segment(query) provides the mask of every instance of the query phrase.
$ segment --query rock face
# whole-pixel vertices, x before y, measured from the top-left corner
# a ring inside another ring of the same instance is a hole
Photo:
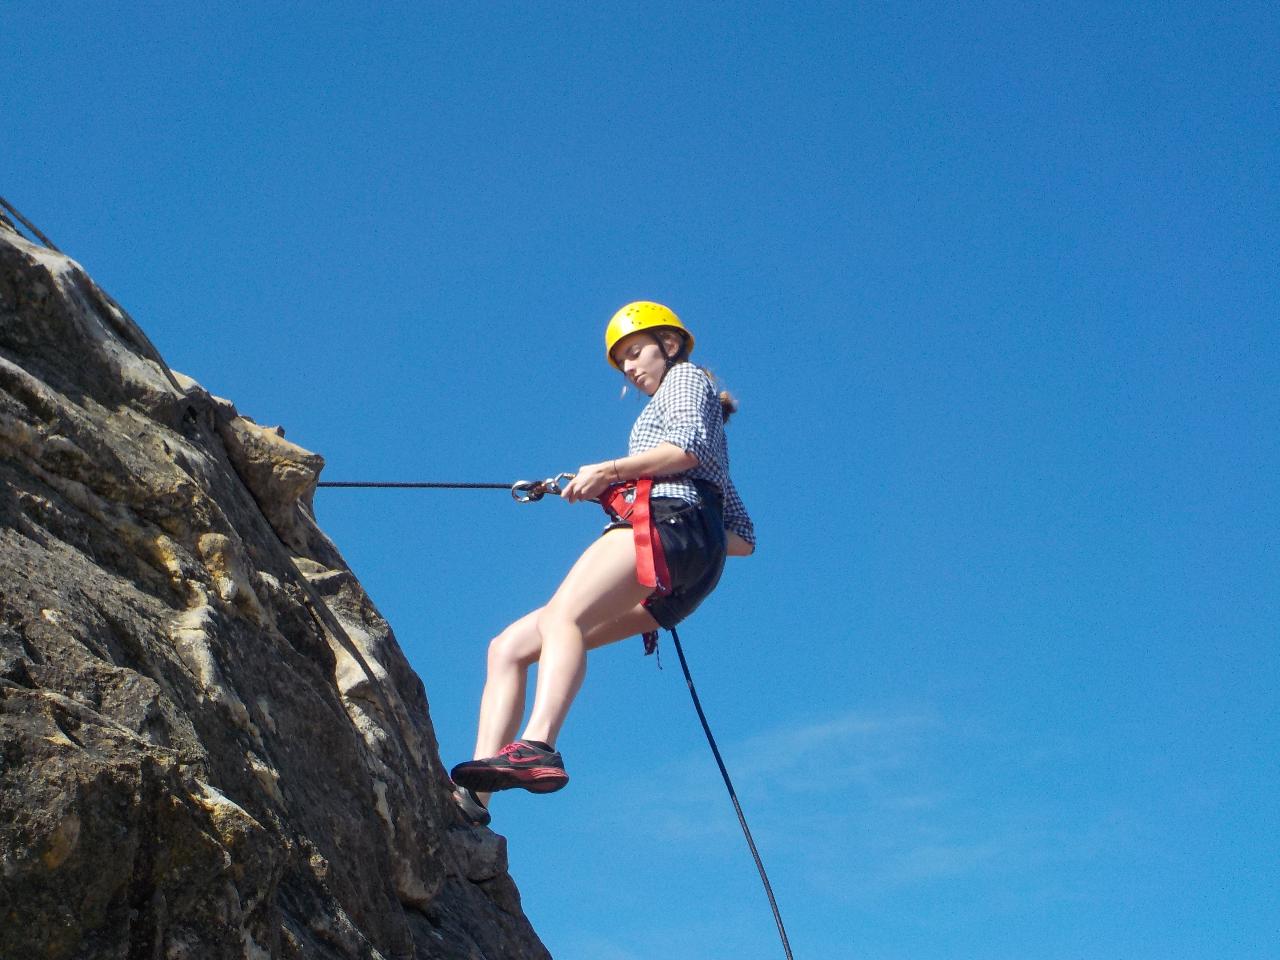
[[[520,909],[500,836],[463,826],[448,797],[424,690],[370,599],[312,518],[311,498],[323,462],[166,367],[133,321],[70,259],[27,241],[0,216],[0,959],[5,960],[265,960],[269,958],[513,958],[548,958]]]

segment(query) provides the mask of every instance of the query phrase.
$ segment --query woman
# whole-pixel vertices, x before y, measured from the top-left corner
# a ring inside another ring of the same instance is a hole
[[[560,495],[571,502],[600,499],[614,520],[578,560],[548,603],[511,624],[490,643],[474,759],[454,767],[455,799],[471,823],[488,824],[488,793],[518,787],[540,794],[561,789],[569,779],[554,743],[585,675],[587,651],[639,634],[645,635],[647,652],[653,652],[658,627],[672,628],[696,608],[717,584],[727,555],[748,555],[754,551],[753,525],[729,477],[724,422],[736,407],[728,394],[717,395],[707,372],[687,361],[695,339],[676,315],[663,305],[642,300],[623,307],[610,319],[605,336],[607,361],[651,399],[632,428],[628,456],[582,466]],[[514,739],[523,713],[528,669],[536,661],[538,668],[533,711],[519,739]]]

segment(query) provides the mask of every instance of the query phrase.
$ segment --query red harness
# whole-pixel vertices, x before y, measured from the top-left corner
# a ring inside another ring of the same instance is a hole
[[[616,519],[629,522],[632,527],[636,553],[636,576],[641,585],[651,587],[659,597],[672,593],[671,579],[660,538],[654,525],[650,507],[650,497],[653,479],[646,477],[631,483],[623,483],[610,486],[599,499],[606,512]]]

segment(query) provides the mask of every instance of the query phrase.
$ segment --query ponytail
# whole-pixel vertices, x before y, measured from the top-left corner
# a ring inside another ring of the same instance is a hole
[[[718,399],[721,407],[722,419],[726,425],[729,420],[731,415],[738,410],[738,403],[735,397],[727,391],[721,391],[718,395]]]
[[[737,398],[727,390],[718,390],[716,397],[721,405],[721,421],[728,425],[728,419],[737,412]],[[712,389],[719,387],[719,378],[704,366],[697,367],[707,375],[707,379],[712,381]]]
[[[722,415],[722,421],[726,426],[731,416],[738,411],[739,405],[735,396],[728,391],[720,389],[716,392]],[[719,380],[711,370],[701,366],[701,369],[711,381],[714,389],[719,387]]]

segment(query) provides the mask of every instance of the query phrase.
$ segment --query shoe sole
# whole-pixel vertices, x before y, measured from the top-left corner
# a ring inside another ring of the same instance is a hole
[[[568,784],[569,776],[560,768],[499,768],[478,766],[471,768],[455,768],[452,777],[455,783],[477,792],[494,792],[509,789],[521,789],[538,794],[554,793]]]

